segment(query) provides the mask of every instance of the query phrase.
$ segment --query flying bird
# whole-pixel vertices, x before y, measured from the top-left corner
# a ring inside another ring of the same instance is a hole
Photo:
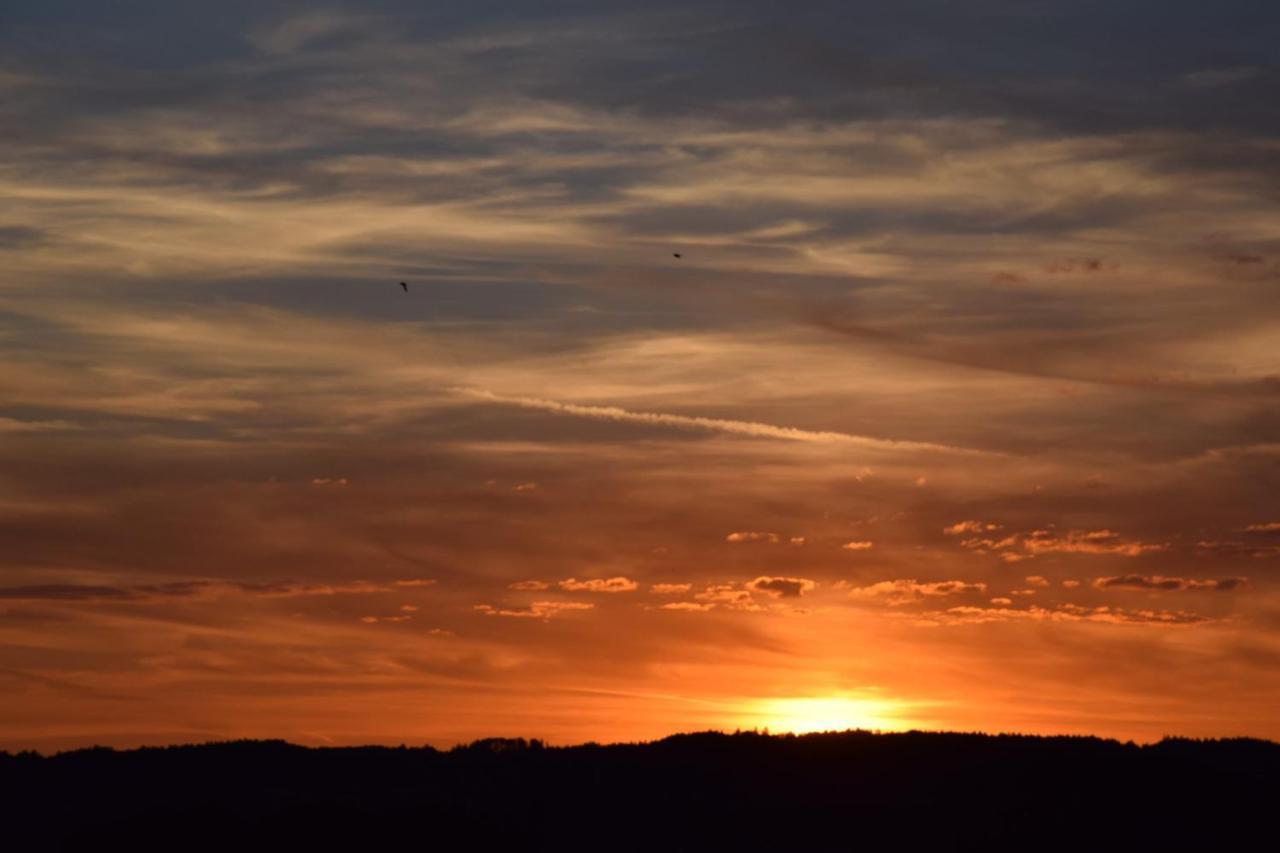
[[[673,253],[673,257],[679,259],[683,257],[680,253]]]
[[[400,285],[407,294],[408,289],[407,284],[407,283],[403,281],[399,283],[401,284]]]

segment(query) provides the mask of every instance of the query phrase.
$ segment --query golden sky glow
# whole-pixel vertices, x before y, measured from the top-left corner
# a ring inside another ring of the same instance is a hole
[[[755,4],[435,15],[395,2],[365,13],[229,6],[218,20],[52,18],[22,2],[1,69],[0,199],[0,748],[152,743],[253,736],[317,743],[449,743],[491,735],[617,741],[703,728],[930,728],[1085,733],[1149,740],[1165,734],[1280,736],[1280,418],[1280,241],[1274,125],[1260,116],[1277,79],[1268,43],[1239,39],[1235,56],[1206,60],[1197,26],[1177,18],[1159,55],[1095,75],[1096,30],[1061,3],[1062,38],[1081,47],[1047,60],[1023,18],[938,21],[947,38],[869,8],[858,27],[816,11],[779,31]],[[47,45],[75,47],[76,64],[53,63]]]

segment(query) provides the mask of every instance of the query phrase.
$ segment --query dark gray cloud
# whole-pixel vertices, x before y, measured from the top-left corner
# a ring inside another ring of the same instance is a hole
[[[1230,591],[1246,586],[1248,582],[1246,578],[1238,577],[1211,579],[1199,579],[1175,577],[1135,575],[1095,578],[1093,585],[1100,589],[1117,588],[1164,591],[1180,591],[1198,589],[1205,589],[1217,591]]]
[[[45,242],[49,236],[41,229],[22,226],[0,226],[0,250],[11,248],[22,248],[36,245]]]

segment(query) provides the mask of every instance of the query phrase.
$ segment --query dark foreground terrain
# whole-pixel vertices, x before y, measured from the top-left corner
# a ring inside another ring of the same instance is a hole
[[[520,740],[489,740],[443,752],[427,748],[305,748],[281,742],[241,742],[123,751],[88,749],[51,756],[0,753],[0,835],[7,850],[424,850],[489,849],[820,850],[1271,849],[1275,838],[1280,780],[1280,744],[1253,740],[1167,740],[1147,747],[1088,738],[851,732],[801,736],[690,734],[647,744],[553,748]]]

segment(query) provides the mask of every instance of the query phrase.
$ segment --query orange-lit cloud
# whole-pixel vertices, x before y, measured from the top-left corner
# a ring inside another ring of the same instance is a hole
[[[780,541],[778,534],[770,532],[748,531],[730,532],[725,538],[727,542],[735,543],[756,542],[776,543]]]
[[[1228,591],[1238,589],[1247,585],[1247,579],[1242,577],[1234,577],[1215,579],[1194,579],[1153,575],[1126,575],[1094,578],[1093,586],[1100,589],[1109,589],[1113,588],[1166,591],[1178,591],[1198,589],[1206,589],[1218,591]]]
[[[857,599],[882,600],[889,605],[896,606],[917,602],[930,598],[970,593],[986,593],[987,585],[981,582],[968,582],[956,580],[923,583],[913,580],[897,580],[883,581],[863,587],[856,587],[848,590],[848,596]]]
[[[496,607],[486,604],[473,605],[475,610],[488,616],[523,618],[549,619],[565,612],[590,610],[594,608],[594,604],[581,602],[547,601],[536,601],[523,608],[510,608]]]
[[[636,581],[621,576],[604,579],[598,578],[579,580],[574,577],[559,581],[557,585],[562,589],[569,591],[581,591],[607,593],[614,593],[629,592],[637,590],[639,585]]]

